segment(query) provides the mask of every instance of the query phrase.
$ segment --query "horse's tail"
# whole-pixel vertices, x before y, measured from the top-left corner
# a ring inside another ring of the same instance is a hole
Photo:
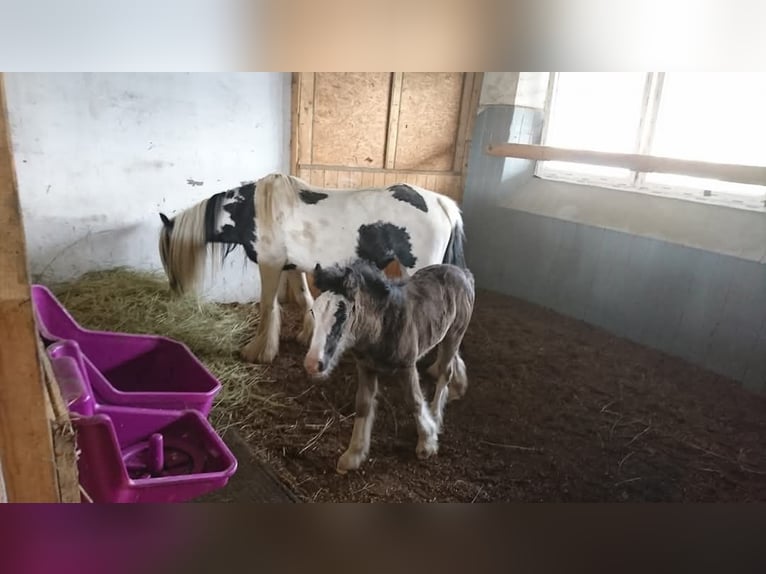
[[[450,224],[451,228],[449,239],[445,251],[442,263],[455,265],[464,269],[467,268],[464,251],[465,237],[463,225],[463,221],[459,206],[451,199],[442,195],[438,195],[437,200],[445,213]]]
[[[160,234],[159,247],[162,263],[169,280],[170,286],[173,291],[182,293],[194,290],[201,279],[203,266],[207,255],[206,242],[206,220],[210,198],[206,199],[179,214],[172,222],[163,218],[164,224]]]

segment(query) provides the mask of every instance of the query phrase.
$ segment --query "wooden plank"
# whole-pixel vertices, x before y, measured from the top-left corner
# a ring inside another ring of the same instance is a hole
[[[457,195],[454,199],[460,203],[463,197],[470,156],[470,152],[472,145],[474,128],[479,104],[484,76],[484,72],[470,73],[473,77],[473,84],[471,90],[470,99],[468,103],[468,107],[469,111],[464,136],[463,135],[464,147],[462,161],[460,165],[460,171],[461,175],[459,183],[459,187]]]
[[[299,169],[299,151],[300,139],[299,135],[300,115],[300,100],[301,74],[297,72],[293,72],[291,76],[291,122],[290,159],[290,174],[301,177]]]
[[[403,73],[399,72],[392,73],[392,80],[390,98],[388,128],[385,152],[385,169],[393,169],[395,166],[395,162],[398,136],[398,132],[403,81]]]
[[[579,150],[529,144],[500,143],[487,146],[487,154],[495,156],[520,158],[541,161],[561,161],[622,168],[643,172],[667,173],[720,180],[739,183],[758,185],[766,185],[766,167],[745,165],[715,163],[647,155]]]
[[[64,503],[79,503],[81,499],[77,462],[75,433],[70,420],[68,409],[61,395],[50,361],[45,353],[41,340],[37,338],[38,353],[42,360],[43,371],[46,388],[48,395],[48,403],[51,408],[50,420],[60,501]]]
[[[313,163],[337,166],[383,168],[389,105],[390,73],[323,73],[316,73],[314,107],[312,153]]]
[[[300,73],[297,103],[298,108],[296,111],[298,118],[298,135],[296,145],[296,153],[298,157],[297,165],[306,165],[312,163],[313,124],[314,110],[315,73]]]
[[[324,180],[323,187],[328,188],[337,188],[338,184],[338,170],[325,170],[324,175]]]
[[[403,74],[395,163],[394,168],[401,169],[452,171],[453,167],[460,112],[463,83],[463,73],[438,73],[434,72],[412,73],[408,72]]]
[[[7,116],[3,78],[0,74],[0,454],[5,493],[9,502],[57,502],[59,498],[50,425],[47,414],[46,396],[37,349],[38,338],[33,317],[27,268],[25,239],[20,211]]]
[[[361,183],[362,187],[367,188],[374,186],[374,172],[368,171],[363,171],[361,174]]]
[[[466,142],[468,118],[470,110],[470,103],[474,80],[474,74],[470,73],[463,73],[463,88],[461,97],[460,112],[458,127],[455,145],[455,152],[453,162],[453,171],[461,172],[463,167],[463,163],[466,147]]]

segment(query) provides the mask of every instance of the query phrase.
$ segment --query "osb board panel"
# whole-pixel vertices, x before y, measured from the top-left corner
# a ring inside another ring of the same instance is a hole
[[[403,77],[394,165],[395,169],[410,169],[444,171],[452,171],[454,162],[463,90],[464,73],[404,73]]]
[[[316,73],[314,77],[314,97],[311,164],[315,164],[378,168],[383,167],[387,131],[391,73]]]
[[[314,185],[322,187],[337,187],[346,189],[368,187],[384,187],[399,183],[410,183],[446,195],[458,201],[462,198],[463,177],[459,174],[419,173],[396,171],[376,171],[356,170],[311,168],[303,167],[298,169],[298,177]]]

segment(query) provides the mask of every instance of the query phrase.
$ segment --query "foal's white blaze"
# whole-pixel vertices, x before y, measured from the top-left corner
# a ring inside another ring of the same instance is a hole
[[[309,349],[305,357],[304,366],[306,370],[311,376],[320,377],[327,376],[332,370],[350,341],[350,323],[351,303],[342,296],[326,291],[315,300],[312,309],[314,320],[314,327]]]

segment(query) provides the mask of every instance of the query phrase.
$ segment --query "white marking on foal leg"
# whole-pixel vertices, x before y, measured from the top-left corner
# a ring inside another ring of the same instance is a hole
[[[438,451],[438,431],[437,426],[432,417],[428,406],[423,396],[419,381],[419,377],[416,368],[412,367],[405,373],[403,382],[405,395],[415,418],[419,438],[416,450],[416,454],[419,458],[424,459],[436,454]]]
[[[260,264],[261,285],[260,320],[256,335],[242,350],[242,356],[247,362],[271,363],[277,354],[279,347],[279,337],[281,317],[279,305],[277,301],[277,292],[282,271],[280,267],[267,267]]]
[[[357,470],[366,459],[369,453],[371,432],[375,415],[375,399],[377,392],[377,375],[358,365],[358,384],[356,396],[356,414],[351,438],[348,448],[339,458],[336,469],[339,473],[344,474],[350,470]]]
[[[448,402],[464,397],[468,385],[467,370],[464,361],[457,352],[453,361],[453,375],[451,383],[449,386]]]
[[[295,298],[302,303],[304,311],[303,323],[302,328],[298,336],[299,342],[306,345],[310,343],[314,327],[314,320],[311,311],[314,301],[314,299],[309,288],[307,278],[305,273],[301,273],[296,276],[291,284]]]
[[[430,408],[432,416],[437,427],[437,432],[440,433],[443,425],[443,415],[444,407],[447,401],[448,391],[448,386],[450,379],[444,371],[438,379],[434,396]]]

